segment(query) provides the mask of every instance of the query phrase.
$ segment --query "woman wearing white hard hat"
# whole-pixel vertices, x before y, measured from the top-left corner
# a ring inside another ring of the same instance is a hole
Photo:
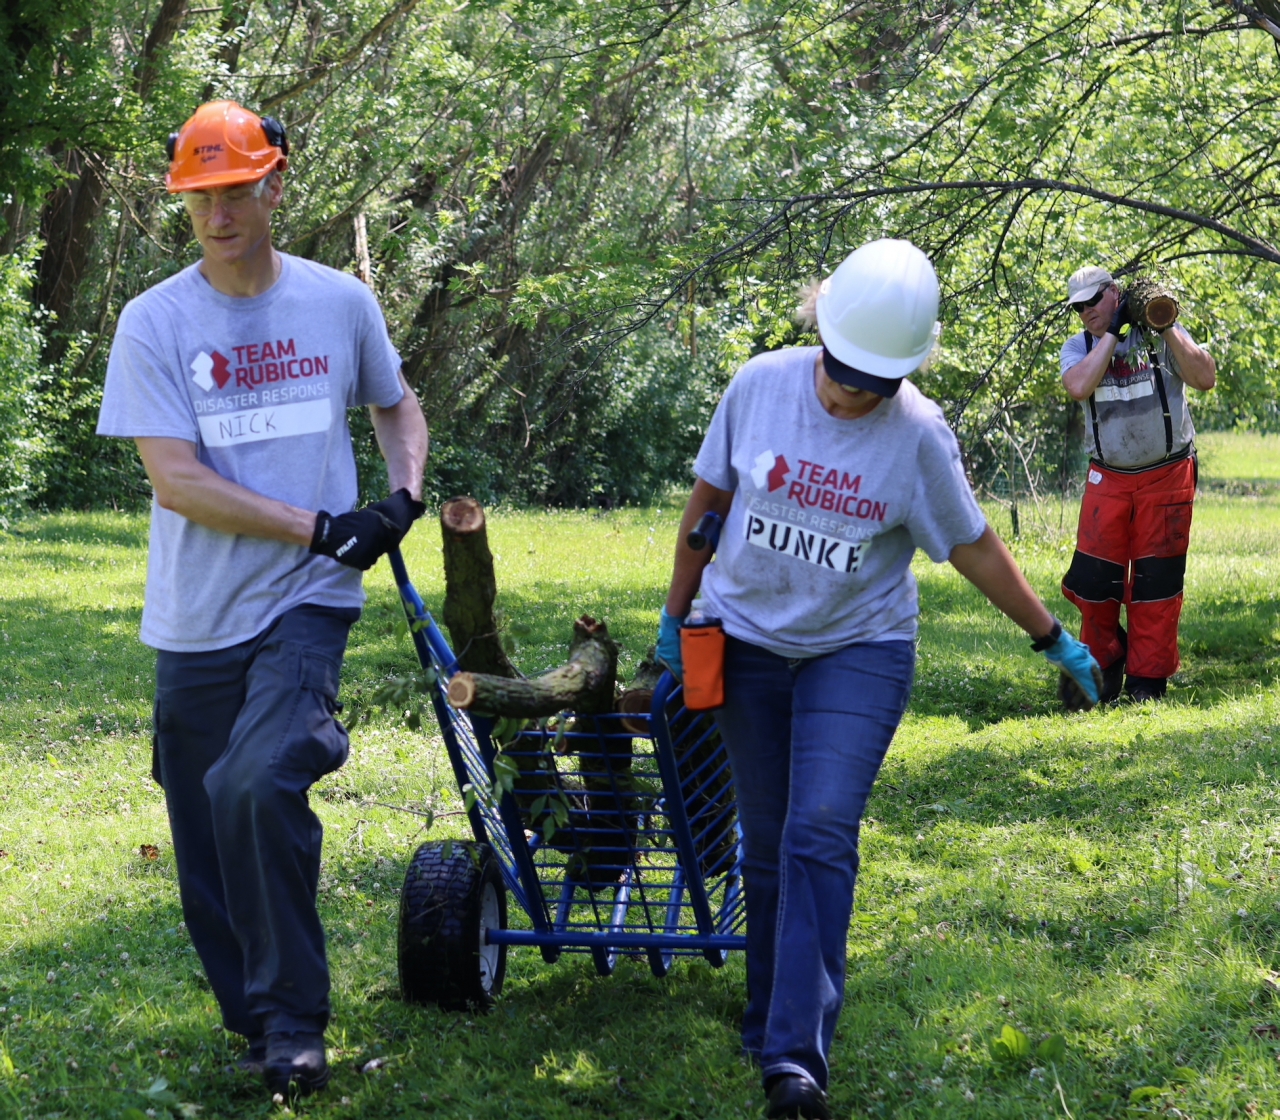
[[[738,372],[718,407],[695,463],[696,482],[685,512],[659,635],[658,655],[681,675],[679,628],[700,585],[705,614],[720,618],[725,632],[724,703],[716,717],[731,756],[745,851],[748,999],[742,1025],[743,1050],[761,1065],[770,1117],[827,1117],[828,1052],[842,1003],[846,940],[858,870],[858,824],[879,768],[908,701],[913,677],[918,601],[909,563],[919,547],[936,562],[947,560],[1034,639],[1033,644],[1095,702],[1100,674],[1091,656],[1043,606],[978,507],[962,469],[958,446],[939,409],[905,379],[930,357],[938,336],[939,283],[929,258],[907,241],[887,239],[865,244],[844,261],[807,304],[822,345],[758,354]],[[707,510],[726,519],[714,564],[685,539]]]

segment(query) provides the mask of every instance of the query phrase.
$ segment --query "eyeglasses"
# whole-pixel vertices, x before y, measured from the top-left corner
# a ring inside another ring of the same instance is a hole
[[[1077,313],[1082,313],[1084,309],[1096,306],[1099,303],[1106,293],[1108,286],[1104,285],[1093,297],[1086,301],[1074,302],[1069,305],[1072,310]]]
[[[216,203],[220,203],[224,211],[229,214],[237,214],[243,211],[251,201],[261,196],[257,184],[229,188],[217,196],[210,192],[183,192],[183,202],[188,212],[194,216],[206,217],[212,214]]]

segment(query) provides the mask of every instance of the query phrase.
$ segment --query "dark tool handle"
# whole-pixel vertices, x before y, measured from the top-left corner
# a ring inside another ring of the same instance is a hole
[[[702,515],[695,528],[687,535],[686,542],[693,551],[700,551],[709,546],[714,553],[724,524],[719,514],[713,511],[708,511]]]

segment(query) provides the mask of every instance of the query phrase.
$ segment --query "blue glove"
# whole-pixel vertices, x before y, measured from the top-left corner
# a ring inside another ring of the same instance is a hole
[[[683,673],[680,634],[681,619],[670,616],[666,611],[664,606],[661,611],[656,653],[658,661],[666,666],[677,679],[682,679]]]
[[[1086,645],[1074,638],[1063,628],[1056,640],[1049,646],[1041,651],[1049,662],[1059,668],[1064,676],[1069,678],[1087,703],[1078,705],[1086,710],[1098,703],[1102,682],[1101,669]],[[1073,705],[1064,697],[1069,709]]]

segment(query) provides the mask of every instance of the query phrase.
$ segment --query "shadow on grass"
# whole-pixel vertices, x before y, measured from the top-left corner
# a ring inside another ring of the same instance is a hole
[[[43,542],[63,544],[69,543],[97,547],[117,547],[134,550],[144,549],[148,542],[149,518],[144,515],[117,515],[99,513],[56,515],[16,523],[8,530],[8,535],[28,548]]]
[[[385,906],[367,912],[362,897],[322,905],[335,980],[334,1018],[328,1033],[335,1079],[327,1092],[302,1106],[312,1115],[413,1116],[572,1118],[588,1110],[600,1115],[699,1117],[740,1115],[742,1103],[757,1096],[755,1077],[736,1057],[736,1015],[741,1004],[741,973],[716,974],[704,963],[686,964],[664,982],[652,978],[645,967],[625,961],[612,979],[594,978],[587,960],[578,956],[548,968],[533,951],[512,959],[506,991],[492,1014],[454,1013],[400,1002],[394,980],[394,919]],[[199,1105],[207,1116],[263,1116],[276,1111],[258,1081],[225,1070],[239,1054],[241,1041],[217,1030],[217,1011],[192,949],[180,932],[175,901],[133,911],[129,928],[114,921],[61,928],[56,938],[29,945],[5,958],[6,981],[23,978],[4,998],[25,1010],[7,1036],[7,1055],[27,1078],[21,1099],[36,1115],[73,1101],[91,1115],[117,1117],[128,1107],[149,1108],[143,1090],[163,1076],[180,1101]],[[354,878],[385,874],[388,861],[352,860]],[[121,945],[131,960],[120,963]]]
[[[951,820],[985,826],[1013,826],[1057,820],[1082,829],[1098,828],[1117,835],[1175,830],[1201,815],[1200,804],[1212,790],[1247,787],[1280,770],[1280,743],[1268,741],[1278,730],[1269,726],[1252,729],[1248,736],[1232,744],[1221,731],[1206,739],[1204,731],[1160,733],[1145,729],[1119,741],[1125,748],[1113,753],[1088,741],[1072,742],[1052,733],[1028,737],[1017,746],[959,746],[916,763],[891,753],[868,805],[867,815],[904,834]],[[1099,739],[1119,738],[1110,728]]]
[[[4,618],[6,670],[24,690],[42,692],[59,676],[88,687],[96,676],[125,677],[132,689],[134,675],[149,682],[144,686],[149,700],[150,678],[154,665],[154,652],[138,642],[141,609],[100,609],[68,606],[59,600],[41,596],[28,597],[0,599],[0,618]]]

